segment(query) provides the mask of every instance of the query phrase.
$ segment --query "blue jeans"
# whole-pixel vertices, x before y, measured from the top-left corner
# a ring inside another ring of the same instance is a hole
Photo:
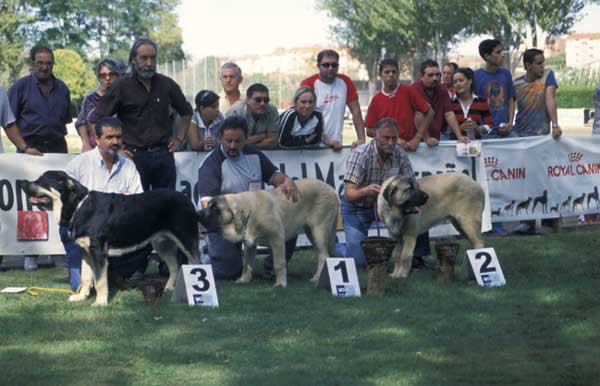
[[[360,242],[367,237],[369,228],[375,220],[374,208],[361,208],[343,199],[341,201],[341,212],[346,242],[346,257],[350,257],[354,258],[356,265],[365,268],[367,264]],[[415,256],[426,256],[430,254],[429,238],[428,231],[417,237],[415,248],[413,254]]]
[[[219,233],[208,233],[208,251],[209,257],[208,264],[212,265],[213,272],[216,278],[221,279],[230,280],[240,278],[242,271],[242,242],[234,243],[224,239]],[[296,243],[297,237],[287,241],[285,245],[286,253],[286,261],[289,261],[293,253]],[[273,270],[272,252],[264,261],[265,270]]]
[[[82,253],[79,246],[72,241],[68,237],[68,231],[66,227],[60,225],[59,230],[60,237],[66,252],[66,259],[69,271],[69,276],[70,286],[72,291],[76,291],[80,283],[81,279],[81,267]]]

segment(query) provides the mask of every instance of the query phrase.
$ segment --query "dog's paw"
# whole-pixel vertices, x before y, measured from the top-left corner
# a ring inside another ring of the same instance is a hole
[[[286,288],[287,286],[287,281],[277,281],[274,285],[274,287],[279,287]]]
[[[69,296],[69,301],[72,302],[77,302],[85,300],[88,296],[80,293],[81,294],[76,294]]]
[[[317,282],[319,278],[319,276],[318,275],[314,275],[310,280],[310,282],[314,283],[318,283]]]
[[[107,301],[102,301],[96,300],[93,304],[92,302],[92,307],[105,307],[109,304],[108,303]]]
[[[251,281],[251,277],[246,276],[242,276],[236,280],[236,283],[242,284],[246,284],[250,282]]]
[[[408,276],[408,272],[400,269],[395,269],[390,275],[390,277],[397,279],[401,279],[409,277]]]

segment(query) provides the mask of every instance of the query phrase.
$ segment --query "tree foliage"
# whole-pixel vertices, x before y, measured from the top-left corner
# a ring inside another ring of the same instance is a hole
[[[31,35],[37,40],[58,48],[70,48],[84,55],[99,53],[101,57],[109,56],[117,52],[127,52],[130,46],[136,38],[153,36],[160,45],[165,44],[160,60],[178,60],[183,58],[181,30],[177,26],[175,9],[180,0],[55,0],[51,1],[41,0],[28,1],[36,21],[30,25]]]
[[[56,49],[54,52],[55,63],[53,72],[56,77],[64,81],[69,88],[72,101],[81,102],[84,96],[96,86],[96,79],[93,70],[86,66],[81,56],[76,51],[69,49]]]
[[[519,44],[528,41],[531,46],[543,45],[546,35],[554,36],[568,32],[578,18],[578,14],[585,4],[599,1],[569,0],[370,0],[368,2],[359,0],[320,0],[320,6],[339,22],[332,28],[340,43],[350,46],[352,53],[367,65],[372,80],[376,77],[375,64],[385,56],[411,62],[415,64],[428,57],[440,60],[445,57],[451,44],[463,37],[476,34],[490,34],[503,41],[505,45],[515,51]]]
[[[26,25],[31,22],[32,18],[26,15],[20,5],[20,2],[16,0],[0,0],[0,84],[8,86],[10,82],[18,77],[21,68],[24,62],[23,47],[25,43],[25,35],[22,26]]]

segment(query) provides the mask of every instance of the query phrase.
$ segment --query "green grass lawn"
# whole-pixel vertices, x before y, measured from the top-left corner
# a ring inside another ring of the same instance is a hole
[[[145,306],[139,290],[117,292],[106,309],[90,308],[91,300],[72,305],[63,294],[45,293],[36,298],[26,294],[0,296],[0,384],[5,385],[325,385],[592,385],[600,383],[600,312],[598,251],[600,247],[597,229],[580,229],[549,236],[487,238],[486,245],[495,247],[508,283],[506,287],[486,289],[462,282],[443,284],[432,278],[432,271],[424,270],[412,274],[407,281],[387,281],[387,294],[381,297],[338,299],[308,283],[316,265],[310,251],[298,252],[290,264],[288,289],[272,288],[272,282],[258,276],[249,286],[220,281],[217,286],[221,306],[217,309],[193,308],[183,304],[170,304],[164,298],[161,307]],[[42,269],[29,274],[18,269],[0,273],[0,286],[34,285],[67,288],[66,270]],[[359,273],[361,284],[366,287],[366,273]]]

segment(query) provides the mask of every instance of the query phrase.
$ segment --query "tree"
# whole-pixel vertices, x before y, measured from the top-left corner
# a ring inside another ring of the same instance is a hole
[[[79,104],[85,95],[93,89],[96,85],[96,79],[93,71],[86,66],[81,56],[76,52],[70,49],[56,49],[54,52],[55,65],[53,71],[56,77],[64,81],[69,88],[71,95],[71,99]]]
[[[84,56],[94,53],[99,53],[101,57],[108,56],[117,52],[127,52],[130,46],[136,38],[153,36],[161,45],[165,43],[164,56],[169,60],[178,60],[183,58],[181,31],[177,26],[177,19],[174,12],[179,0],[57,0],[50,1],[40,0],[32,0],[28,2],[31,6],[30,11],[36,20],[31,27],[33,40],[46,43],[55,48],[71,48]]]
[[[424,57],[436,57],[440,59],[447,53],[449,45],[470,22],[471,8],[468,0],[458,0],[451,2],[443,0],[372,0],[368,2],[357,0],[321,0],[320,6],[338,20],[339,24],[332,29],[341,43],[350,46],[352,52],[368,67],[371,80],[376,79],[376,63],[384,57],[393,57],[405,62],[419,63]],[[455,11],[461,9],[460,13]]]
[[[26,15],[20,6],[20,2],[16,0],[0,0],[0,84],[8,86],[16,80],[24,63],[24,55],[25,35],[22,26],[26,25],[31,22],[32,18]]]

